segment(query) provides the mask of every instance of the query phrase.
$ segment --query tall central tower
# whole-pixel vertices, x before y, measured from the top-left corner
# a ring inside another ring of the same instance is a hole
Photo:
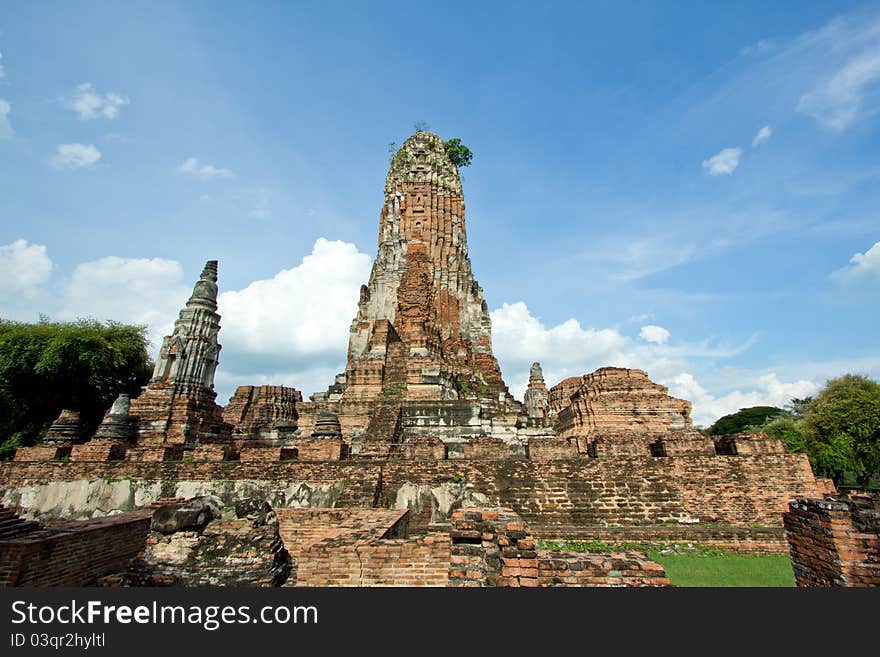
[[[467,246],[464,202],[459,174],[439,136],[421,130],[407,139],[392,159],[385,185],[385,202],[380,215],[378,250],[368,284],[361,287],[358,313],[351,326],[344,400],[373,400],[380,396],[410,399],[456,399],[475,392],[481,397],[496,398],[507,390],[492,352],[490,318],[482,290],[473,276]]]

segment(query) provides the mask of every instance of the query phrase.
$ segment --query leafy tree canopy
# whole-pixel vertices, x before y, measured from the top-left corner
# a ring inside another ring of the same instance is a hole
[[[471,163],[473,156],[472,151],[462,143],[460,139],[454,138],[443,142],[448,156],[455,166],[459,168],[467,166]]]
[[[808,451],[817,474],[832,477],[836,483],[845,482],[849,475],[861,486],[868,486],[870,481],[880,472],[880,384],[863,375],[848,374],[828,381],[823,389],[806,404],[802,425]]]
[[[718,420],[705,431],[709,435],[725,435],[745,432],[761,426],[769,419],[784,413],[784,409],[768,406],[757,406],[741,409],[735,413],[724,416]]]
[[[91,320],[63,323],[44,321],[32,324],[0,320],[0,458],[9,458],[17,446],[34,444],[44,433],[63,408],[79,410],[85,431],[93,430],[119,393],[137,395],[141,387],[148,382],[152,367],[147,351],[146,328],[110,322],[106,324]]]

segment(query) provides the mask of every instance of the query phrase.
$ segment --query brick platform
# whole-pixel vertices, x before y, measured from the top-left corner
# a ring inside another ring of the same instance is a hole
[[[81,522],[61,524],[51,527],[43,527],[31,522],[28,530],[6,538],[0,537],[0,586],[82,586],[95,583],[102,576],[124,570],[130,560],[144,548],[152,510],[147,509],[138,511]]]

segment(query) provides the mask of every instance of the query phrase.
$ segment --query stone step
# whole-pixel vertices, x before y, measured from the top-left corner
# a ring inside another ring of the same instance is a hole
[[[4,519],[0,524],[0,540],[13,538],[41,529],[42,527],[41,523],[22,519],[16,516],[14,519]]]

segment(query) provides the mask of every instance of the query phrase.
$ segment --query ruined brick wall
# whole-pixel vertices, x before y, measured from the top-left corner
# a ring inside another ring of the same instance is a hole
[[[289,487],[292,482],[304,482],[312,486],[334,486],[334,506],[394,508],[400,504],[399,493],[403,488],[424,490],[425,495],[411,500],[412,526],[424,527],[431,523],[433,506],[438,504],[430,490],[454,481],[485,497],[487,504],[512,508],[536,529],[593,525],[637,525],[667,523],[711,523],[781,526],[781,517],[790,499],[815,496],[815,481],[805,454],[780,454],[763,456],[661,457],[605,459],[531,460],[526,459],[430,461],[347,461],[314,463],[294,462],[202,462],[8,463],[0,464],[0,490],[11,503],[17,503],[17,490],[51,482],[111,479],[148,502],[147,492],[164,497],[180,497],[176,482],[230,482],[241,481],[262,482],[270,489]]]
[[[549,413],[550,417],[554,417],[564,409],[570,406],[570,396],[581,386],[581,377],[570,377],[553,386],[549,391],[548,395]]]
[[[315,543],[300,553],[296,585],[301,587],[322,586],[446,586],[448,582],[451,544],[448,534],[432,534],[422,538],[381,540],[351,544],[339,544],[332,541]]]
[[[805,455],[773,455],[761,457],[691,457],[547,460],[467,461],[388,463],[384,466],[380,503],[387,507],[396,503],[398,490],[405,484],[435,486],[443,482],[460,481],[473,486],[473,490],[486,495],[491,505],[512,508],[534,528],[573,527],[588,525],[635,525],[665,523],[710,523],[779,526],[789,499],[814,493],[816,483]],[[411,509],[413,527],[429,524],[432,510],[427,501],[423,507]]]
[[[561,460],[575,458],[578,456],[577,440],[557,436],[533,437],[528,444],[528,458],[536,460]]]
[[[785,444],[782,440],[771,437],[761,432],[756,433],[744,433],[716,436],[714,438],[716,453],[722,455],[749,455],[772,454],[782,454],[787,452]]]
[[[342,540],[350,543],[377,539],[406,537],[408,530],[408,511],[399,509],[352,508],[280,508],[275,510],[279,528],[279,533],[291,554],[295,554],[313,544],[324,539]]]
[[[488,509],[464,508],[455,511],[452,517],[450,535],[452,542],[449,586],[460,587],[504,586],[511,587],[561,587],[666,586],[670,584],[661,565],[649,560],[645,554],[633,551],[596,554],[538,551],[530,530],[518,515],[508,508]]]
[[[664,456],[715,456],[716,452],[714,443],[711,437],[702,435],[696,432],[688,433],[675,434],[662,437],[658,442],[659,449]]]
[[[126,446],[104,440],[94,439],[84,443],[71,446],[70,461],[96,462],[125,459]]]
[[[276,509],[280,536],[297,565],[296,577],[287,586],[445,586],[448,577],[449,559],[449,536],[433,534],[423,538],[407,539],[409,517],[407,510],[364,508],[326,509]]]
[[[691,404],[687,401],[669,396],[667,388],[651,381],[644,370],[604,367],[582,377],[579,387],[569,394],[570,406],[559,408],[555,426],[559,433],[566,436],[586,433],[595,429],[626,429],[650,433],[689,428],[691,424],[690,414]],[[559,392],[554,396],[551,389],[551,397],[559,404]],[[569,379],[563,387],[567,393]]]
[[[830,495],[837,495],[837,489],[832,479],[823,477],[816,477],[817,494],[820,499]]]
[[[285,546],[277,541],[277,528],[270,524],[256,525],[250,518],[214,519],[203,528],[185,530],[166,535],[153,531],[149,533],[143,553],[129,565],[122,581],[131,586],[246,586],[273,587],[273,557]]]
[[[597,554],[583,553],[539,551],[537,560],[538,570],[538,585],[544,587],[646,587],[671,586],[662,566],[650,560],[642,553],[630,551]]]
[[[370,507],[374,505],[381,479],[380,466],[364,462],[304,463],[289,461],[188,462],[184,461],[144,462],[112,461],[101,463],[46,462],[42,463],[0,463],[0,502],[17,505],[36,502],[36,511],[55,517],[83,517],[84,511],[90,518],[92,510],[111,511],[127,511],[150,503],[159,498],[189,497],[207,492],[220,496],[228,504],[242,495],[237,489],[258,490],[275,506],[297,506],[315,503],[302,496],[310,489],[325,489],[320,506]]]
[[[322,437],[320,438],[298,438],[295,440],[296,454],[296,458],[301,461],[340,461],[347,453],[347,447],[342,439],[337,439]]]
[[[507,459],[511,458],[512,454],[511,446],[506,443],[501,439],[488,436],[472,438],[469,442],[462,444],[462,450],[463,458],[468,459]]]
[[[303,401],[301,392],[293,388],[283,386],[267,385],[255,386],[254,385],[239,386],[222,412],[223,420],[234,427],[234,434],[254,436],[264,431],[271,431],[279,421],[287,421],[295,424],[298,416],[296,406]]]
[[[39,446],[23,447],[17,448],[14,455],[14,460],[23,462],[40,461],[50,461],[62,456],[69,456],[70,452],[70,447],[66,448],[63,452],[56,446],[47,446],[37,445]]]
[[[407,438],[401,447],[401,458],[409,460],[444,460],[446,457],[446,445],[441,439],[435,436],[415,436]]]
[[[151,511],[137,511],[129,513],[35,530],[17,537],[0,540],[0,586],[81,586],[93,584],[102,576],[124,570],[130,560],[144,548],[150,521]]]
[[[647,436],[627,434],[623,432],[615,432],[611,435],[604,435],[591,440],[587,436],[589,454],[594,457],[604,459],[626,457],[646,457],[651,455],[650,440]],[[578,437],[579,442],[583,441]]]
[[[784,524],[797,585],[803,587],[880,587],[880,509],[876,501],[838,498],[816,499],[799,498],[791,503],[788,512],[784,514]]]
[[[534,587],[539,585],[536,543],[522,519],[510,509],[502,508],[489,509],[461,508],[452,514],[450,536],[452,540],[449,587],[462,587],[505,586],[510,587]]]

